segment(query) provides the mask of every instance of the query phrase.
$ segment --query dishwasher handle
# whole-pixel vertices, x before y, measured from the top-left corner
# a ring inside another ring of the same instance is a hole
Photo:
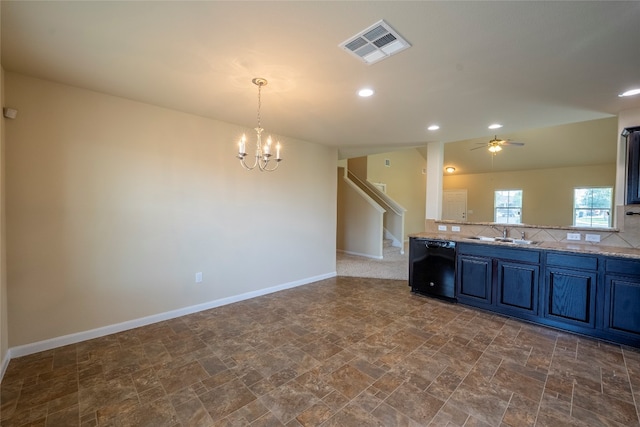
[[[449,241],[430,240],[426,240],[424,243],[426,248],[454,248],[455,246],[455,242]]]

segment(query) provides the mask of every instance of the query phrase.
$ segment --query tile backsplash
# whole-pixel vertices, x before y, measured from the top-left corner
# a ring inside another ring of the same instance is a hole
[[[521,225],[515,224],[506,226],[509,232],[509,237],[520,238],[523,231],[526,239],[544,242],[565,242],[631,248],[640,248],[640,209],[640,205],[617,206],[618,228],[610,230],[568,227],[556,227]],[[448,234],[497,237],[501,236],[501,232],[491,227],[492,223],[471,223],[425,219],[425,231],[440,234]],[[580,241],[567,240],[567,233],[580,233]],[[599,236],[599,242],[586,241],[586,234]],[[437,228],[443,225],[447,227],[447,231],[442,231]],[[627,212],[638,212],[639,215],[626,215]],[[459,227],[460,231],[452,231],[452,226]],[[505,225],[500,224],[495,226],[501,230]]]

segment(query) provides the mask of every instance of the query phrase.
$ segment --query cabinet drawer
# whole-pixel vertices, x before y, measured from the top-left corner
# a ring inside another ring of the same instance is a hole
[[[458,254],[471,255],[517,261],[538,264],[540,261],[540,253],[538,250],[528,249],[518,249],[489,244],[458,244]]]
[[[605,266],[606,273],[613,273],[629,275],[640,275],[640,260],[625,259],[613,258],[607,258]]]
[[[547,265],[551,265],[566,268],[574,268],[584,270],[598,270],[598,257],[577,255],[549,252],[547,254],[546,261]]]

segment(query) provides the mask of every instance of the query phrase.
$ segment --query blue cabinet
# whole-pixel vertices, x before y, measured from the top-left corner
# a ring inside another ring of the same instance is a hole
[[[626,128],[623,133],[627,140],[627,195],[626,204],[640,204],[640,127],[633,127],[629,128]]]
[[[627,339],[640,341],[640,261],[628,259],[608,258],[606,262],[604,296],[604,316],[603,328],[610,335],[624,340]]]
[[[487,307],[492,305],[492,262],[491,258],[465,255],[459,253],[457,259],[457,282],[456,284],[458,301],[464,303],[480,307]]]
[[[596,327],[596,319],[599,258],[595,256],[563,253],[548,251],[546,255],[545,286],[544,291],[543,316],[551,321],[552,325],[565,326],[570,330],[582,332]]]
[[[640,347],[640,259],[578,253],[543,249],[523,248],[481,243],[458,243],[456,267],[456,294],[460,303],[549,326],[617,343]]]
[[[583,327],[595,328],[595,321],[597,272],[576,270],[567,268],[552,267],[546,268],[546,278],[544,312],[544,317],[560,322]]]
[[[538,301],[540,266],[540,252],[536,250],[491,246],[483,244],[459,244],[458,248],[456,289],[459,302],[530,320],[538,314]]]
[[[496,305],[506,312],[514,312],[517,316],[517,313],[537,315],[538,310],[539,273],[540,267],[536,264],[529,264],[521,262],[517,262],[501,260],[497,260],[496,264],[497,270],[497,286]]]

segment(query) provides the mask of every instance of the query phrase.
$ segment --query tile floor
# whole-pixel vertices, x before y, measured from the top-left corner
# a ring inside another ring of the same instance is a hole
[[[12,360],[1,385],[1,426],[14,426],[342,426],[639,426],[638,403],[640,396],[640,351],[595,341],[411,294],[405,281],[339,277],[105,337]]]

